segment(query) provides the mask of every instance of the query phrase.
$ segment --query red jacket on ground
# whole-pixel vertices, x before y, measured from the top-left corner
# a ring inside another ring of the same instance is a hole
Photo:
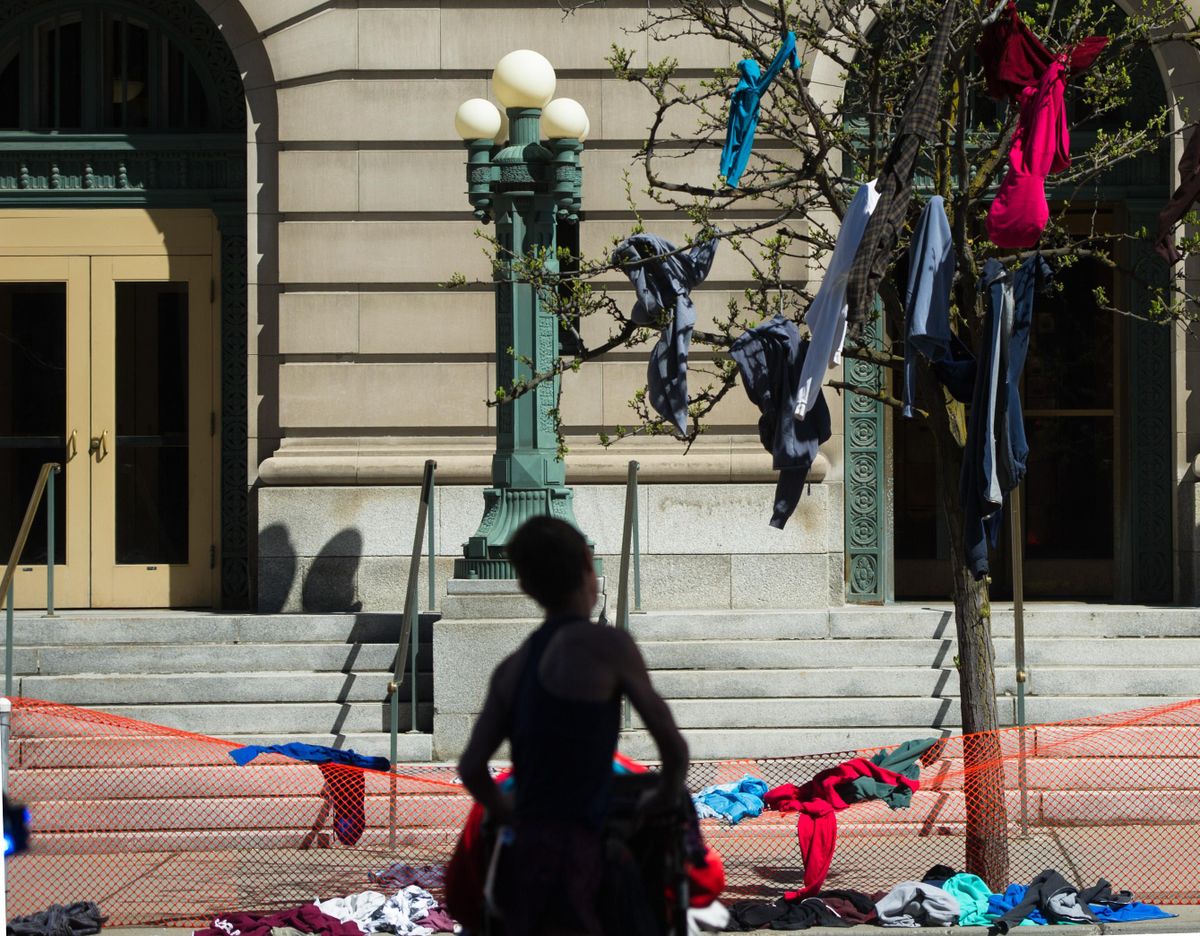
[[[798,811],[797,836],[804,863],[804,888],[784,895],[790,900],[801,899],[816,895],[828,876],[837,836],[837,814],[859,800],[850,789],[840,789],[862,776],[894,786],[902,786],[914,791],[919,790],[920,782],[878,766],[865,759],[857,758],[820,773],[800,787],[788,784],[771,789],[764,798],[767,808],[787,812]]]

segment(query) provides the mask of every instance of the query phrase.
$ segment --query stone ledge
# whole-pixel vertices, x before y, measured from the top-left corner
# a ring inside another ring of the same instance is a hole
[[[431,438],[311,438],[282,440],[280,448],[259,466],[259,480],[269,486],[420,484],[426,459],[436,459],[439,484],[486,484],[490,477],[494,441],[490,436]],[[756,437],[726,435],[701,438],[688,452],[680,442],[658,440],[630,440],[608,450],[600,447],[593,436],[568,436],[568,484],[624,482],[630,459],[640,462],[639,479],[642,483],[671,482],[694,483],[775,481],[776,472]],[[812,483],[841,480],[840,457],[830,455],[841,448],[841,436],[834,436],[819,455],[809,476]]]

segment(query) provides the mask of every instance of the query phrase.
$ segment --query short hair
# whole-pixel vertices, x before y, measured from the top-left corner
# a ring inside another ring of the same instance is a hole
[[[545,609],[554,610],[566,604],[583,585],[585,571],[592,564],[592,552],[585,537],[572,525],[562,520],[544,515],[527,520],[514,534],[507,545],[507,557],[517,573],[522,589]]]

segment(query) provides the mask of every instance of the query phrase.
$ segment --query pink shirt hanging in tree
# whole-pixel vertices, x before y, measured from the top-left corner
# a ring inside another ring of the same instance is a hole
[[[1024,249],[1036,245],[1049,220],[1049,209],[1045,193],[1045,181],[1048,174],[1062,171],[1070,166],[1069,138],[1065,109],[1066,66],[1060,61],[1054,61],[1042,76],[1037,86],[1024,88],[1020,100],[1020,117],[1009,155],[1009,170],[989,211],[987,229],[990,240],[999,247]]]

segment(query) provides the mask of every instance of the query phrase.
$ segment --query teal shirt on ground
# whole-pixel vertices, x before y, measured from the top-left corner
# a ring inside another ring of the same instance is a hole
[[[955,897],[959,902],[961,908],[959,926],[991,926],[993,919],[987,913],[991,891],[987,884],[976,875],[963,873],[951,877],[942,885],[943,889]]]

